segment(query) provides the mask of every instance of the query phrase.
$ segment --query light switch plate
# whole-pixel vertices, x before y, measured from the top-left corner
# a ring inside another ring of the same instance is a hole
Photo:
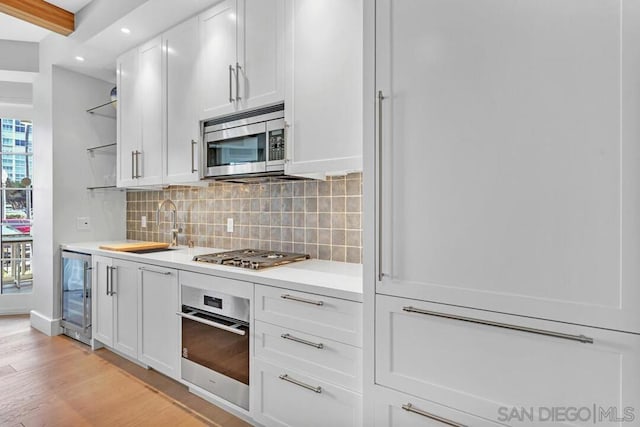
[[[77,217],[77,230],[82,231],[87,231],[91,229],[90,222],[90,217]]]
[[[234,229],[234,222],[233,218],[227,218],[227,226],[226,228],[228,233],[232,233]]]
[[[141,215],[141,228],[147,228],[147,218],[144,214],[142,217]]]

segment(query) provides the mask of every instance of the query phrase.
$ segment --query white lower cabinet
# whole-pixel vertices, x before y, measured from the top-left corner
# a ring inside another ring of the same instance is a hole
[[[92,324],[93,323],[94,339],[107,346],[164,374],[176,379],[180,378],[179,318],[175,314],[179,309],[178,275],[177,270],[101,256],[93,256],[94,283]]]
[[[429,401],[421,399],[380,386],[376,386],[373,397],[375,401],[374,419],[375,427],[424,427],[428,426],[441,427],[446,425],[455,426],[465,426],[482,427],[503,426],[504,424],[490,421]]]
[[[179,318],[175,313],[179,311],[179,299],[178,276],[177,270],[148,265],[139,265],[138,269],[139,273],[138,289],[140,302],[138,314],[139,336],[139,354],[138,359],[145,364],[162,373],[175,379],[180,379],[180,351],[179,334],[180,322]]]
[[[510,425],[531,425],[531,421],[514,417],[513,409],[529,411],[521,415],[533,414],[534,422],[549,421],[551,408],[586,408],[579,416],[586,419],[589,411],[596,411],[596,421],[607,425],[612,413],[622,417],[626,408],[636,406],[640,399],[640,336],[632,334],[420,301],[379,295],[376,299],[376,383],[490,420],[503,421]],[[562,418],[554,418],[555,425],[594,425],[593,415],[587,421],[575,420],[565,414]]]
[[[111,284],[111,275],[112,259],[100,256],[92,256],[92,333],[93,339],[98,341],[103,344],[112,347],[113,345],[113,297],[110,290]]]
[[[362,347],[362,304],[357,302],[315,294],[284,289],[270,286],[256,285],[255,290],[255,312],[256,319],[297,329],[316,335],[325,337],[351,345]]]
[[[94,334],[94,338],[103,344],[133,358],[137,358],[138,340],[137,318],[138,312],[137,267],[135,263],[104,257],[94,256],[93,263],[95,290],[93,294],[93,310],[92,319]]]
[[[263,285],[256,285],[254,303],[254,360],[252,378],[252,415],[256,421],[266,426],[362,426],[362,304],[354,301]]]
[[[137,327],[138,315],[137,264],[132,262],[113,259],[112,265],[113,277],[112,289],[114,296],[114,341],[113,346],[116,350],[133,358],[137,358],[138,354],[138,331]]]
[[[265,426],[315,427],[323,427],[328,426],[337,427],[362,426],[362,395],[334,385],[321,379],[259,360],[254,362],[255,376],[255,382],[253,386],[257,397],[254,412],[254,419]]]
[[[255,354],[258,358],[280,364],[287,367],[308,373],[314,376],[358,392],[362,392],[362,349],[325,338],[305,333],[292,329],[256,320],[254,329],[255,339]]]

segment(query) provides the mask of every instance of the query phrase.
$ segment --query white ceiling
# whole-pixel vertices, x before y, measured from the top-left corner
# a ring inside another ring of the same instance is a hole
[[[33,42],[39,42],[45,37],[51,33],[50,31],[0,12],[0,39]],[[71,12],[75,13],[90,2],[92,0],[49,0],[48,2]]]
[[[50,34],[50,31],[0,12],[0,39],[9,40],[13,40],[31,42],[40,42],[45,37]]]
[[[53,4],[70,12],[75,13],[81,9],[86,5],[92,1],[90,0],[45,0],[49,3]]]
[[[53,33],[30,24],[0,13],[0,39],[27,41],[45,43],[49,52],[56,52],[51,57],[56,65],[84,74],[115,83],[115,62],[118,55],[138,45],[174,25],[219,1],[215,0],[138,0],[129,4],[134,4],[133,8],[123,16],[106,22],[106,26],[97,28],[91,20],[97,14],[102,16],[110,5],[109,0],[95,1],[92,6],[97,5],[84,17],[85,33],[80,36],[81,28],[68,37],[46,37]],[[50,2],[75,13],[93,0],[47,0]],[[132,32],[127,36],[120,31],[125,26]],[[86,59],[82,63],[75,59],[78,55]],[[119,0],[120,4],[129,0]],[[97,31],[92,33],[94,26]]]

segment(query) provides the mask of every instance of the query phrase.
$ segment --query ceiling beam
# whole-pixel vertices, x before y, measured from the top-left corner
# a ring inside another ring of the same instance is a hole
[[[67,36],[75,30],[75,25],[74,14],[66,10],[42,0],[0,0],[0,12],[4,13],[44,28],[57,33]]]

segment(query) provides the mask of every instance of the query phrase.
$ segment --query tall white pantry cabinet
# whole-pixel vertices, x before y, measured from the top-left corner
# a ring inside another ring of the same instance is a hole
[[[640,421],[640,143],[640,1],[611,0],[459,0],[378,0],[365,3],[365,71],[365,101],[365,248],[376,248],[365,252],[365,323],[376,326],[365,333],[365,425],[528,425],[509,415],[512,408],[531,408],[535,423],[552,422],[556,425],[630,425]],[[587,408],[578,419],[567,414],[545,419],[551,408]]]

